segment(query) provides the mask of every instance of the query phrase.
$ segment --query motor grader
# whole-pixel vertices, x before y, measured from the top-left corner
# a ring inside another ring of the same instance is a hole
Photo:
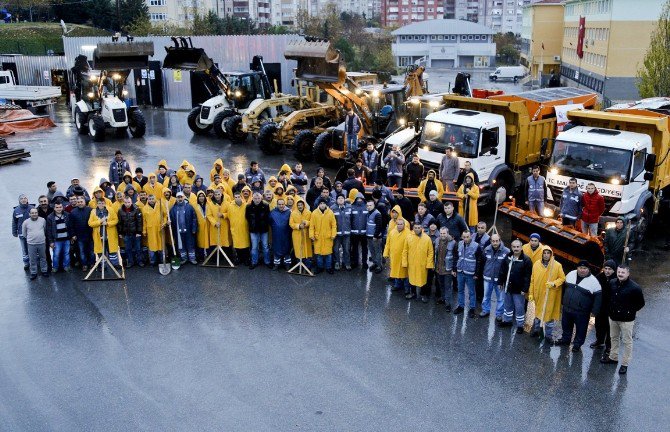
[[[315,106],[292,112],[277,122],[269,122],[262,126],[257,137],[258,144],[265,153],[274,154],[279,152],[285,147],[292,147],[296,158],[302,161],[312,159],[323,164],[347,157],[344,133],[343,118],[347,109],[352,108],[361,120],[361,130],[359,134],[360,147],[364,147],[367,141],[377,142],[395,128],[391,127],[397,120],[397,112],[405,107],[402,102],[410,96],[423,94],[423,84],[421,80],[424,68],[417,68],[407,73],[404,85],[383,85],[360,86],[348,75],[341,55],[328,41],[314,38],[305,39],[288,43],[284,58],[298,62],[295,74],[296,79],[309,82],[330,98],[331,103],[319,103]]]

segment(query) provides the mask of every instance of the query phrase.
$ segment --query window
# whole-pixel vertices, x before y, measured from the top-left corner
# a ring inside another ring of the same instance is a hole
[[[473,40],[474,36],[473,38],[473,35],[468,35],[468,40]]]
[[[437,36],[435,35],[431,35],[430,39],[432,40],[436,40],[437,38]],[[440,38],[441,40],[441,35]]]
[[[149,5],[150,6],[165,6],[165,0],[150,0]]]
[[[150,16],[150,20],[153,21],[163,21],[167,19],[167,14],[165,13],[151,13]]]
[[[644,165],[647,153],[644,151],[638,151],[634,153],[633,162],[633,172],[631,180],[635,180],[639,174],[643,172],[644,168]]]
[[[454,41],[456,40],[456,35],[451,35],[450,38],[453,42]]]
[[[475,40],[479,40],[480,38],[480,36],[479,35],[475,35],[474,38]]]

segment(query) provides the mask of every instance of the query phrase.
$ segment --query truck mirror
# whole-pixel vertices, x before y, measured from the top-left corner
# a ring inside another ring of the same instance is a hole
[[[417,118],[416,117],[414,124],[415,133],[419,133],[420,132],[421,124],[421,119]]]
[[[645,171],[644,177],[643,177],[645,181],[649,181],[653,180],[654,176],[654,173],[651,171],[647,171],[646,173]]]
[[[498,148],[496,147],[492,147],[490,150],[490,154],[495,156],[496,155],[498,154]]]
[[[646,157],[644,166],[644,170],[652,174],[656,166],[656,155],[652,153],[650,153],[646,155]]]
[[[540,158],[542,159],[546,159],[547,155],[546,154],[548,147],[548,138],[543,138],[541,141],[540,154]]]

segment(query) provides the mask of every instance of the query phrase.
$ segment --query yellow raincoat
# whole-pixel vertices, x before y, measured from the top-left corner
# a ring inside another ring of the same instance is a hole
[[[237,249],[244,249],[250,247],[250,237],[247,218],[246,220],[246,209],[247,203],[245,202],[242,196],[242,204],[238,206],[234,200],[227,204],[227,216],[229,221],[233,247]]]
[[[126,171],[123,176],[124,178],[128,175],[131,179],[131,183],[136,192],[138,192],[142,190],[141,186],[136,182],[132,180],[132,173],[128,171]],[[127,184],[123,181],[118,185],[117,192],[124,192],[125,194],[125,189],[127,188]]]
[[[119,251],[118,234],[116,225],[118,224],[118,215],[112,211],[108,206],[107,208],[108,214],[107,221],[106,234],[108,241],[108,248],[107,253],[116,253]],[[99,254],[103,254],[103,248],[101,224],[101,219],[97,217],[97,208],[91,212],[88,222],[88,225],[93,229],[94,253]]]
[[[289,176],[289,178],[292,173],[292,170],[288,164],[283,164],[278,172],[277,176],[279,176],[279,174],[281,171],[285,171],[287,176]]]
[[[196,174],[195,168],[191,165],[189,164],[185,170],[183,176],[181,177],[178,176],[179,184],[183,185],[187,183],[193,185],[195,181],[197,172]],[[188,175],[187,172],[193,172],[193,175],[191,176]]]
[[[545,322],[558,320],[560,316],[563,283],[565,282],[565,275],[561,264],[554,259],[552,251],[552,256],[546,268],[541,260],[535,263],[532,271],[529,292],[529,301],[532,297],[535,303],[536,318]],[[542,249],[551,251],[551,248],[547,246],[542,246]],[[543,310],[545,314],[542,316]]]
[[[292,243],[295,255],[297,259],[311,258],[313,255],[312,244],[309,238],[309,229],[312,212],[301,197],[296,197],[296,199],[293,210],[290,217],[289,223],[292,230]],[[297,206],[298,201],[304,203],[304,210],[300,212]],[[304,222],[305,224],[304,228],[300,230],[300,224]]]
[[[157,178],[156,173],[150,173],[148,176],[149,180],[142,189],[148,194],[146,195],[151,195],[155,196],[158,201],[162,197],[163,193],[164,186],[156,180]],[[153,186],[151,181],[152,177],[154,180]]]
[[[210,171],[210,182],[214,182],[214,175],[217,174],[223,179],[223,174],[224,166],[223,162],[221,158],[219,158],[213,163],[212,168]],[[221,169],[217,169],[217,164],[220,168]]]
[[[246,204],[250,204],[252,201],[252,195],[253,195],[250,187],[249,186],[245,186],[242,188],[241,195],[243,200]],[[248,192],[248,196],[245,198],[245,192]]]
[[[274,193],[275,188],[279,185],[279,184],[276,177],[275,176],[271,176],[268,180],[264,187],[264,190],[270,190]]]
[[[162,251],[162,243],[161,230],[163,225],[167,223],[167,215],[164,209],[161,209],[160,205],[162,204],[157,200],[153,208],[148,204],[144,206],[142,211],[143,221],[143,235],[146,239],[148,249],[153,252]]]
[[[396,211],[398,214],[398,218],[406,220],[405,221],[405,230],[408,231],[410,230],[409,225],[410,225],[408,221],[407,220],[403,218],[402,211],[399,205],[395,205],[392,209],[392,211]],[[395,220],[391,217],[388,227],[387,232],[387,237],[392,231],[397,229],[396,228],[397,224]]]
[[[535,264],[536,262],[541,260],[542,256],[542,251],[544,246],[541,242],[538,247],[534,252],[532,249],[530,243],[527,243],[522,246],[522,252],[530,258],[532,263]]]
[[[471,172],[465,177],[470,177],[473,181],[471,188],[467,194],[464,193],[465,184],[462,184],[457,191],[457,196],[461,199],[459,203],[459,213],[464,219],[468,226],[476,226],[479,221],[477,201],[480,193],[479,188],[474,182],[474,176]],[[468,214],[465,213],[465,206],[466,200],[468,203],[468,208],[467,210]]]
[[[96,209],[97,207],[97,200],[95,197],[95,193],[98,191],[103,192],[103,198],[105,202],[106,207],[109,209],[112,205],[112,201],[105,197],[104,196],[104,191],[98,186],[96,186],[93,191],[93,196],[89,202],[88,206],[92,208],[92,209]]]
[[[187,160],[183,160],[181,164],[180,163],[180,167],[175,173],[178,179],[180,184],[182,184],[182,178],[186,176],[186,169],[190,164]]]
[[[398,278],[402,279],[407,277],[407,268],[402,265],[403,252],[405,247],[406,240],[410,232],[406,228],[400,233],[396,228],[393,231],[389,232],[384,249],[383,254],[384,257],[389,259],[390,265],[390,278]]]
[[[158,161],[156,172],[154,173],[157,177],[159,173],[159,168],[160,166],[164,166],[169,174],[169,167],[166,160],[165,159]],[[162,183],[162,185],[166,188],[169,183],[169,175],[167,175]]]
[[[333,241],[337,233],[336,220],[332,210],[328,208],[323,212],[317,207],[311,214],[309,229],[309,237],[313,239],[314,245],[314,254],[319,255],[330,255],[333,251]]]
[[[352,204],[354,203],[357,196],[359,192],[359,190],[355,188],[353,188],[349,191],[348,196],[346,201]]]
[[[228,203],[223,199],[222,204],[218,204],[213,201],[208,202],[206,216],[210,225],[209,230],[210,246],[217,246],[230,247],[230,229],[229,222],[227,218]],[[216,222],[220,222],[220,228],[216,227]],[[219,216],[220,213],[223,216]]]
[[[421,287],[427,283],[428,269],[434,269],[434,258],[433,245],[429,236],[424,233],[419,237],[413,232],[407,234],[402,256],[402,266],[407,268],[408,275],[410,284],[416,287]]]
[[[196,197],[195,204],[191,206],[193,207],[196,214],[197,219],[198,227],[196,238],[196,246],[199,248],[207,248],[210,246],[209,229],[209,222],[206,216],[205,212],[207,208],[210,204],[210,202],[206,200],[205,210],[204,212],[202,208],[198,203]],[[191,194],[191,196],[197,196],[201,195],[205,196],[204,191],[200,191],[196,194]]]
[[[428,180],[424,178],[420,183],[417,189],[417,193],[419,197],[421,202],[426,202],[429,198],[425,193],[426,186]],[[441,181],[437,179],[437,176],[435,175],[433,180],[435,184],[438,195],[438,200],[442,200],[444,189]],[[436,173],[432,170],[430,170],[429,173],[432,171],[434,175]]]

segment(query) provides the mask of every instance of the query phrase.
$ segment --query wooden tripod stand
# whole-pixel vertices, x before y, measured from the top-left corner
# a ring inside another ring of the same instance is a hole
[[[299,275],[308,276],[314,276],[313,272],[304,264],[304,258],[299,258],[297,263],[293,267],[288,270],[288,273],[291,273]],[[301,229],[300,228],[301,233],[300,246],[300,257],[304,256],[304,246],[306,239],[306,227]]]
[[[221,246],[220,237],[221,226],[219,221],[219,225],[217,228],[217,245],[215,249],[208,255],[204,261],[201,266],[205,267],[222,268],[235,268],[235,266],[229,258]],[[216,255],[216,264],[209,264],[210,260]],[[221,257],[223,257],[227,263],[227,265],[221,262]]]
[[[105,245],[106,231],[106,225],[103,225],[101,238],[103,250],[101,254],[96,259],[94,266],[92,267],[82,281],[94,281],[117,280],[125,280],[125,271],[121,257],[119,255],[119,261],[121,268],[121,273],[114,266],[108,256]],[[105,263],[112,269],[113,276],[105,277]],[[91,277],[99,266],[101,266],[101,277],[97,278]]]

